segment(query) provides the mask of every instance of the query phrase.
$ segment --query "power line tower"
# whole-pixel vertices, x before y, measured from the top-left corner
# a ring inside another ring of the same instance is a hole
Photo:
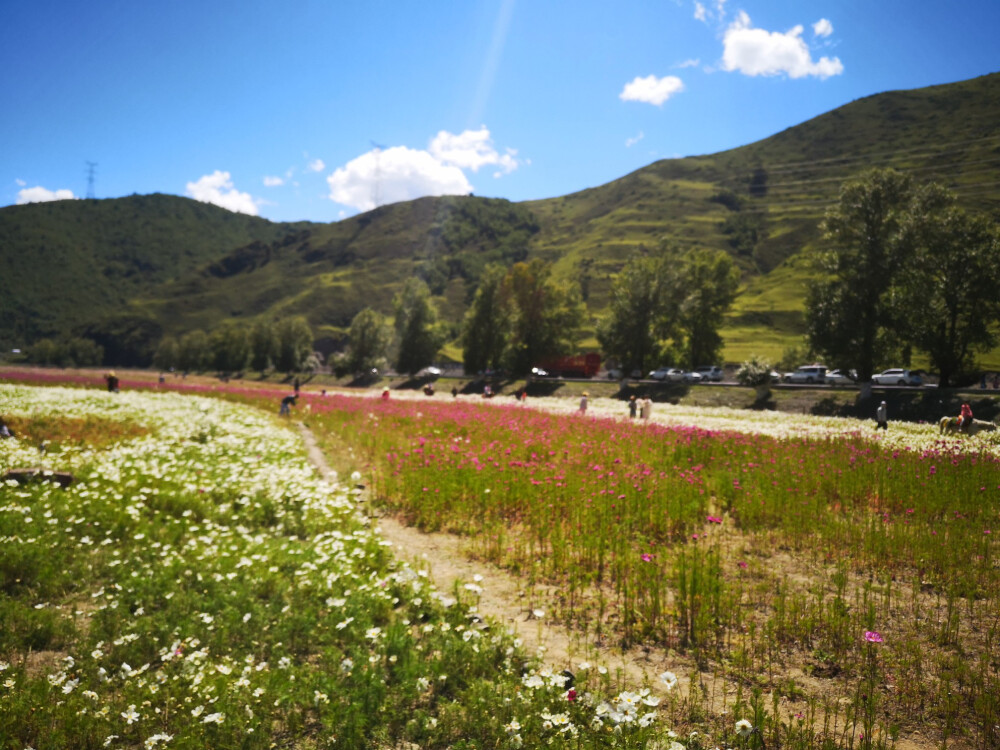
[[[95,199],[95,171],[97,166],[97,162],[86,161],[87,169],[87,176],[88,180],[87,193],[86,197],[89,199]]]
[[[371,143],[375,150],[375,167],[374,202],[375,208],[378,208],[380,204],[380,184],[381,180],[380,165],[380,155],[385,146],[377,143],[372,140]]]

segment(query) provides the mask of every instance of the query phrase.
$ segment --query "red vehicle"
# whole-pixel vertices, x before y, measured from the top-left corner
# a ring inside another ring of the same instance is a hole
[[[541,363],[541,367],[554,376],[590,378],[595,376],[600,369],[602,358],[597,352],[588,354],[574,355],[550,358]]]

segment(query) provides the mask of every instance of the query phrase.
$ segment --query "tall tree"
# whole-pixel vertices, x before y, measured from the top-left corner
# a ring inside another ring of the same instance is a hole
[[[677,322],[685,338],[684,355],[690,368],[710,364],[718,358],[724,342],[718,332],[724,317],[735,299],[739,284],[739,273],[728,254],[722,251],[692,250],[685,254],[681,262],[680,283],[677,288],[680,299]]]
[[[573,347],[583,319],[584,309],[577,289],[552,279],[552,266],[539,259],[518,263],[510,269],[505,280],[511,298],[513,315],[511,332],[506,357],[508,365],[515,375],[523,375],[544,358],[568,353]]]
[[[394,299],[394,325],[397,339],[396,370],[402,373],[416,374],[422,368],[432,364],[445,339],[445,334],[438,322],[437,313],[430,299],[430,291],[424,280],[410,276]]]
[[[199,372],[205,370],[210,364],[210,349],[208,345],[208,337],[204,331],[196,329],[185,334],[181,337],[178,347],[178,367],[185,372],[192,371]]]
[[[280,319],[275,326],[275,331],[278,341],[278,349],[276,354],[275,365],[276,369],[282,372],[289,373],[301,370],[308,356],[313,352],[313,341],[312,332],[308,323],[303,316]]]
[[[493,264],[485,268],[480,278],[478,287],[464,319],[461,338],[463,347],[463,364],[465,372],[471,374],[490,369],[497,369],[501,366],[510,334],[512,314],[509,288],[504,282],[506,273],[503,267]]]
[[[172,336],[164,336],[159,343],[153,358],[153,362],[154,366],[161,370],[169,370],[178,366],[179,362],[179,345],[177,339]]]
[[[890,286],[912,257],[913,249],[906,230],[909,213],[914,206],[915,191],[910,178],[892,169],[873,169],[844,184],[837,204],[827,212],[821,228],[834,247],[822,255],[821,264],[826,276],[810,286],[807,308],[808,335],[813,349],[827,356],[832,366],[856,368],[861,382],[869,382],[878,364],[898,347],[898,338],[892,334],[896,320],[890,294]]]
[[[273,324],[265,320],[261,320],[254,323],[250,333],[250,361],[249,365],[252,369],[262,373],[272,366],[276,357],[278,349],[278,340]]]
[[[221,373],[233,373],[242,371],[248,362],[250,353],[250,342],[247,330],[242,326],[229,324],[221,326],[213,331],[209,337],[209,344],[212,354],[213,367]]]
[[[909,316],[913,343],[928,355],[932,366],[938,371],[941,387],[948,386],[956,374],[969,372],[974,368],[976,352],[991,350],[997,343],[995,326],[1000,315],[1000,237],[994,224],[985,218],[971,216],[955,207],[931,214],[921,213],[913,217],[914,230],[919,246],[913,267],[901,279],[900,299],[904,314]]]
[[[608,313],[598,324],[597,337],[606,355],[617,360],[625,373],[638,369],[643,372],[659,363],[662,348],[660,342],[670,334],[664,325],[669,323],[664,307],[672,297],[669,264],[662,258],[634,256],[626,264],[613,283]]]
[[[392,339],[392,331],[382,315],[370,308],[365,308],[355,315],[351,322],[346,360],[345,364],[347,371],[357,375],[370,372],[373,368],[381,367]]]

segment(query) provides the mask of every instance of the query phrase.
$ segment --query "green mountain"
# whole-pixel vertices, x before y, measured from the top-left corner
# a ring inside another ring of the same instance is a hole
[[[369,304],[387,313],[399,283],[415,273],[428,280],[446,319],[458,323],[484,264],[540,257],[555,262],[558,276],[579,280],[594,321],[605,309],[611,280],[631,253],[655,251],[664,241],[684,247],[722,248],[731,253],[744,273],[744,288],[726,327],[726,359],[736,361],[755,351],[773,356],[802,337],[804,285],[809,276],[808,255],[821,241],[817,225],[844,180],[869,165],[890,166],[952,186],[965,207],[995,213],[1000,187],[1000,73],[958,83],[876,95],[849,104],[751,145],[711,155],[659,161],[605,185],[557,198],[520,203],[469,196],[430,198],[390,205],[335,223],[274,223],[178,197],[158,195],[13,206],[0,209],[0,345],[22,345],[41,336],[68,332],[105,317],[126,314],[150,318],[168,333],[211,328],[224,321],[305,314],[327,349],[336,344],[356,312]]]

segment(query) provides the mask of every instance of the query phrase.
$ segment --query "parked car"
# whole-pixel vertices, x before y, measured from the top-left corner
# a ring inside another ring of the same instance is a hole
[[[785,374],[784,378],[784,382],[789,383],[801,383],[810,384],[821,383],[825,382],[826,366],[815,364],[814,365],[800,366],[794,372]]]
[[[704,381],[721,382],[725,374],[720,366],[701,366],[696,368],[696,372],[701,376],[701,380]]]
[[[918,374],[907,369],[899,368],[891,368],[873,376],[872,383],[878,385],[917,386],[922,385],[922,378]]]
[[[700,374],[696,372],[686,372],[679,368],[668,368],[662,367],[649,373],[648,378],[665,382],[699,382],[701,378]]]
[[[852,385],[856,383],[857,379],[857,374],[855,370],[852,370],[847,373],[842,373],[839,369],[835,369],[826,373],[825,378],[825,382],[828,384],[839,385]]]
[[[440,369],[432,366],[428,366],[417,372],[415,377],[422,379],[437,379],[443,373]]]
[[[683,372],[683,382],[691,383],[695,383],[700,382],[707,380],[707,378],[703,377],[702,374],[696,371]]]
[[[538,367],[533,367],[531,370],[531,375],[534,377],[541,377],[539,378],[549,377],[550,375],[548,371],[542,368]]]

